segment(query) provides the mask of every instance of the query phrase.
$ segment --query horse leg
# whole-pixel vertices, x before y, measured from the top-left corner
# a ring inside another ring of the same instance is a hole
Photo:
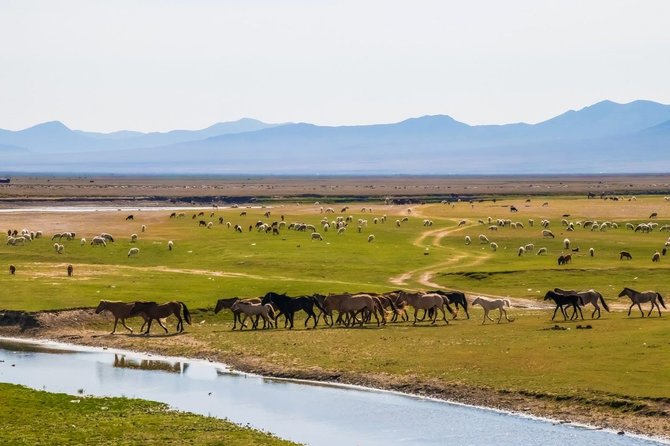
[[[583,313],[580,306],[577,303],[575,306],[575,313],[576,313],[578,309],[581,319],[582,320],[584,320]]]
[[[414,320],[413,325],[416,325],[417,321],[417,313],[418,311],[415,307],[414,312]]]
[[[465,312],[467,319],[470,319],[469,314],[469,313],[466,306],[464,304],[463,308]]]
[[[501,321],[504,309],[502,307],[502,306],[499,308],[500,312],[499,318],[497,322],[499,324]]]
[[[248,317],[249,316],[245,314],[243,319],[240,320],[240,330],[241,332],[246,325],[245,324],[245,323]]]
[[[151,326],[153,320],[154,319],[150,317],[147,325],[147,329],[144,333],[145,335],[149,335]]]
[[[482,325],[485,324],[487,316],[488,309],[484,308],[484,315]]]
[[[157,320],[159,324],[164,330],[166,334],[168,333],[168,329],[167,328],[162,322],[160,318],[155,319]]]
[[[507,312],[504,308],[503,306],[502,310],[504,313],[505,318],[509,323],[510,321],[510,319],[508,317]]]
[[[128,327],[125,322],[125,319],[121,319],[122,323],[122,324],[126,329],[130,331],[130,333],[134,333],[133,332],[132,328]]]
[[[178,332],[180,332],[180,333],[184,331],[183,322],[183,320],[179,314],[177,313],[178,322],[177,327]]]
[[[290,325],[290,329],[293,329],[294,327],[294,318],[295,312],[292,312],[288,313]]]
[[[115,318],[115,323],[113,329],[113,331],[109,334],[115,334],[115,333],[117,326],[119,318]]]
[[[443,307],[441,307],[440,310],[443,314],[443,319],[447,325],[448,323],[449,325],[449,322],[446,317],[446,313]]]
[[[644,313],[642,309],[641,308],[640,302],[638,302],[637,305],[641,313],[642,318],[644,318]]]
[[[559,306],[557,305],[553,313],[551,320],[553,321],[555,318],[557,312],[559,308]]]
[[[656,307],[658,311],[659,315],[659,317],[661,317],[661,313],[660,306],[657,302],[656,305]]]
[[[647,317],[651,317],[650,316],[652,313],[655,306],[655,304],[652,300],[651,303],[651,307],[649,313],[648,312]]]
[[[489,313],[489,309],[486,309],[485,314],[488,319],[492,322],[494,322],[494,320],[490,317]]]
[[[630,317],[631,311],[634,305],[635,305],[634,301],[629,308],[628,312],[628,316]]]

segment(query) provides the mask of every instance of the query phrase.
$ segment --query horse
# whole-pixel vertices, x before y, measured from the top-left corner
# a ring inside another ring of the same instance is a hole
[[[365,321],[365,313],[360,321],[355,317],[358,312],[368,312],[376,318],[377,326],[381,325],[377,312],[381,314],[383,322],[385,322],[384,310],[381,306],[381,303],[377,303],[370,295],[364,294],[359,294],[355,295],[349,294],[339,294],[337,295],[328,295],[323,300],[324,320],[328,323],[326,315],[330,317],[330,321],[329,326],[332,326],[334,322],[332,312],[336,310],[340,315],[338,323],[343,315],[347,315],[349,318],[344,321],[346,326],[352,326],[358,322],[361,327]]]
[[[72,277],[74,269],[72,264],[68,264],[66,269],[68,277]]]
[[[294,326],[294,313],[303,309],[308,315],[304,322],[305,328],[309,320],[313,317],[314,321],[313,329],[317,326],[319,317],[315,314],[314,309],[315,304],[320,309],[320,304],[317,300],[310,296],[302,296],[294,298],[287,296],[286,293],[280,294],[273,292],[268,292],[261,300],[261,304],[272,304],[279,310],[274,320],[283,314],[285,317],[285,329],[288,323],[291,330]]]
[[[581,305],[585,306],[591,303],[595,308],[591,316],[593,320],[596,311],[598,314],[598,320],[601,316],[601,312],[600,307],[598,303],[599,299],[602,305],[607,312],[611,312],[607,304],[602,295],[598,292],[592,289],[585,291],[580,292],[573,290],[563,290],[559,288],[554,288],[554,292],[565,295],[576,294],[580,296],[581,300]]]
[[[9,273],[10,275],[14,275],[16,271],[16,267],[12,264],[10,264],[9,267]]]
[[[571,254],[568,254],[564,255],[560,255],[558,258],[558,265],[564,265],[570,263],[572,258]]]
[[[444,299],[444,303],[448,311],[453,315],[453,319],[457,318],[457,313],[460,305],[462,307],[466,314],[467,319],[469,319],[468,306],[468,302],[465,296],[465,294],[459,291],[449,291],[437,290],[435,291],[431,291],[428,293],[436,293],[442,295]],[[456,311],[451,308],[450,304],[454,304]]]
[[[153,320],[157,320],[160,326],[168,333],[167,327],[163,324],[161,320],[171,315],[175,315],[177,317],[178,321],[176,329],[181,333],[184,329],[183,322],[184,320],[191,326],[191,320],[190,313],[187,307],[183,302],[177,301],[172,301],[162,304],[158,304],[155,302],[135,302],[130,311],[130,316],[141,313],[145,313],[149,320],[146,332],[143,333],[147,336],[150,332],[151,325]],[[181,318],[182,308],[184,318]]]
[[[571,319],[575,317],[578,311],[583,320],[583,314],[580,307],[582,304],[582,299],[580,295],[576,294],[561,294],[550,290],[544,295],[544,300],[553,300],[557,306],[552,316],[551,320],[555,320],[556,313],[560,307],[565,320],[567,320],[567,313],[563,306],[572,306],[574,310]]]
[[[628,260],[632,260],[632,256],[629,252],[625,251],[620,251],[620,260],[624,260],[624,259]]]
[[[234,311],[238,311],[244,314],[244,318],[241,322],[240,331],[244,328],[245,324],[244,323],[249,316],[256,316],[256,320],[252,324],[252,329],[257,329],[258,325],[258,316],[262,317],[263,321],[263,329],[269,328],[273,327],[274,312],[272,307],[270,304],[254,303],[239,300],[233,304],[231,308]]]
[[[427,312],[431,309],[436,310],[432,318],[431,325],[435,324],[438,315],[437,311],[442,312],[442,318],[446,324],[449,324],[443,307],[444,303],[444,300],[442,295],[434,293],[408,293],[404,291],[400,291],[398,294],[400,299],[413,307],[414,307],[414,317],[413,326],[418,322],[417,314],[419,309],[423,309]]]
[[[109,334],[114,334],[116,330],[119,319],[120,319],[124,328],[133,333],[132,328],[128,327],[125,322],[125,319],[131,317],[140,316],[145,320],[140,330],[141,332],[148,320],[146,313],[138,312],[131,314],[131,312],[135,304],[134,302],[127,302],[115,301],[101,300],[95,311],[96,315],[104,311],[109,311],[114,316],[115,320],[113,331]]]
[[[642,317],[644,317],[644,313],[641,308],[640,304],[642,303],[651,302],[651,309],[647,315],[649,318],[655,306],[657,308],[660,318],[661,316],[661,311],[658,302],[662,305],[664,309],[667,309],[664,302],[663,297],[660,293],[653,291],[649,291],[639,292],[627,287],[626,287],[619,293],[618,297],[628,296],[632,302],[631,306],[629,307],[628,316],[630,316],[633,305],[637,305],[641,313]]]
[[[238,320],[242,324],[240,315],[240,311],[233,311],[232,308],[233,304],[241,299],[238,297],[231,297],[233,298],[218,299],[214,311],[217,315],[221,310],[226,309],[231,309],[234,317],[234,323],[233,330],[235,330]],[[261,300],[257,298],[251,298],[249,299],[244,299],[244,301],[251,303],[261,303]]]
[[[489,311],[493,309],[497,309],[501,312],[497,323],[500,323],[503,315],[508,322],[512,322],[507,315],[505,308],[505,306],[510,307],[510,303],[508,299],[497,299],[493,300],[478,296],[472,301],[472,305],[478,304],[483,307],[484,311],[484,316],[482,324],[485,324],[487,317],[490,321],[495,322],[489,315]]]

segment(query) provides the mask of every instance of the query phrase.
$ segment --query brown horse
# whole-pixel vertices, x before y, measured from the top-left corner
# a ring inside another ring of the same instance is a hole
[[[341,315],[346,315],[350,318],[346,319],[345,326],[353,325],[358,322],[361,327],[366,319],[365,313],[360,321],[355,317],[358,312],[363,312],[367,311],[376,318],[377,326],[381,324],[376,312],[380,312],[382,318],[385,322],[384,311],[370,295],[364,294],[353,295],[349,294],[327,295],[323,301],[324,315],[324,319],[327,323],[326,315],[330,317],[329,327],[333,325],[333,320],[332,311],[338,311]]]
[[[187,307],[183,302],[177,301],[173,301],[162,304],[158,304],[154,302],[135,302],[130,311],[131,316],[141,313],[145,313],[149,320],[146,332],[144,334],[148,335],[150,331],[152,321],[157,320],[160,326],[168,333],[167,327],[162,323],[161,319],[167,318],[169,316],[174,315],[177,317],[178,321],[176,329],[180,332],[184,331],[183,323],[184,319],[190,326],[191,322],[190,313]],[[181,314],[183,308],[183,320]]]
[[[434,293],[423,293],[419,292],[415,293],[409,293],[402,291],[399,294],[400,299],[413,307],[414,307],[414,317],[413,326],[417,323],[418,319],[417,316],[418,310],[422,309],[427,312],[432,309],[434,309],[434,311],[431,324],[435,324],[437,319],[438,311],[442,313],[442,318],[446,324],[449,324],[443,307],[444,303],[443,297],[441,295]]]
[[[241,312],[237,307],[234,311],[232,308],[236,301],[242,301],[250,303],[257,304],[261,303],[261,299],[257,298],[243,299],[238,298],[240,297],[231,297],[233,298],[218,299],[214,312],[217,314],[224,309],[231,309],[234,317],[234,323],[233,330],[235,330],[238,320],[242,325],[240,314]],[[241,326],[244,328],[245,324]]]
[[[134,333],[132,329],[126,325],[125,320],[127,318],[139,316],[143,318],[144,322],[140,330],[141,332],[148,320],[146,313],[138,312],[131,314],[131,312],[136,302],[127,302],[115,301],[101,300],[95,311],[96,315],[104,311],[109,311],[115,318],[114,328],[111,334],[115,333],[119,319],[121,321],[123,326],[132,333]]]

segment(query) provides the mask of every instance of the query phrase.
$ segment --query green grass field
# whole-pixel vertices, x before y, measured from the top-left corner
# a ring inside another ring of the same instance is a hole
[[[0,396],[3,402],[0,406],[0,435],[4,444],[19,445],[62,444],[127,445],[133,444],[196,445],[287,445],[294,444],[248,428],[244,428],[223,420],[169,410],[164,404],[123,398],[105,398],[75,397],[63,394],[55,394],[32,390],[25,387],[0,383]]]
[[[170,212],[134,212],[135,221],[125,222],[127,212],[0,214],[0,227],[42,230],[48,236],[23,247],[0,246],[2,262],[17,265],[17,275],[0,274],[0,309],[40,310],[95,306],[99,300],[179,300],[198,310],[186,335],[176,338],[115,336],[116,346],[184,355],[210,356],[223,360],[246,357],[272,366],[383,375],[502,390],[581,398],[628,410],[639,399],[658,400],[670,396],[670,335],[666,316],[641,319],[638,311],[626,317],[628,300],[616,296],[624,286],[670,293],[669,257],[652,264],[651,254],[662,249],[670,234],[658,230],[670,221],[670,204],[661,197],[640,197],[635,201],[611,201],[555,197],[463,203],[402,206],[364,205],[374,211],[361,213],[361,205],[351,204],[347,213],[323,214],[313,205],[216,210],[214,216],[169,219]],[[230,313],[214,315],[212,309],[218,297],[259,296],[271,290],[294,295],[349,291],[382,291],[400,288],[429,290],[433,285],[475,293],[539,300],[552,287],[601,290],[615,311],[592,323],[593,330],[575,330],[576,322],[560,323],[571,330],[551,331],[550,310],[511,309],[514,323],[482,326],[479,308],[472,310],[472,318],[434,327],[394,324],[384,328],[295,330],[231,333]],[[315,224],[325,241],[310,241],[310,232],[282,230],[279,237],[247,229],[258,220],[277,221],[282,213],[286,221]],[[571,233],[560,223],[564,215],[571,222],[590,220],[617,222],[619,228],[593,232],[578,225]],[[322,231],[318,223],[324,216],[331,220],[341,215],[354,217],[344,235]],[[114,234],[117,240],[105,248],[79,245],[79,239],[105,231]],[[77,231],[77,240],[66,242],[63,255],[54,253],[50,234],[66,230]],[[524,229],[500,228],[493,232],[477,221],[490,218],[523,222]],[[656,230],[647,234],[626,230],[625,223],[648,222],[652,212],[658,213]],[[572,248],[579,247],[571,264],[559,267],[556,260],[567,236]],[[543,239],[539,220],[548,218],[556,239]],[[500,245],[496,253],[477,239],[480,233]],[[109,322],[103,319],[87,327],[97,333],[109,329]],[[518,257],[517,247],[533,242],[536,251]],[[241,234],[218,223],[218,217],[245,228]],[[618,254],[622,248],[633,253],[632,261],[621,261]],[[129,259],[126,254],[131,246],[140,247],[140,255]],[[211,230],[197,226],[198,219],[215,222]],[[369,221],[359,234],[355,226],[359,217]],[[65,264],[75,266],[75,277],[66,277]],[[131,232],[140,235],[137,244],[129,243]],[[535,255],[539,247],[547,247],[547,256]],[[169,253],[166,241],[173,240],[176,248]],[[387,223],[372,223],[387,214]],[[464,244],[465,235],[472,237],[473,244]],[[367,243],[368,234],[375,234],[375,242]],[[147,232],[140,233],[140,224],[147,224]],[[432,226],[423,226],[424,219],[433,220]],[[273,213],[269,219],[262,215],[267,209]],[[511,214],[509,204],[520,209]],[[394,222],[408,216],[399,227]]]

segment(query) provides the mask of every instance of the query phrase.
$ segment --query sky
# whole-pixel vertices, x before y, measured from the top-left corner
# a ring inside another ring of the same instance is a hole
[[[325,125],[384,123],[430,114],[446,114],[469,124],[539,122],[570,109],[578,109],[605,99],[626,103],[641,98],[670,104],[670,0],[541,1],[533,0],[392,1],[362,0],[80,0],[63,1],[0,0],[0,128],[15,130],[57,119],[72,128],[93,131],[195,129],[248,116],[268,122],[308,122]]]

